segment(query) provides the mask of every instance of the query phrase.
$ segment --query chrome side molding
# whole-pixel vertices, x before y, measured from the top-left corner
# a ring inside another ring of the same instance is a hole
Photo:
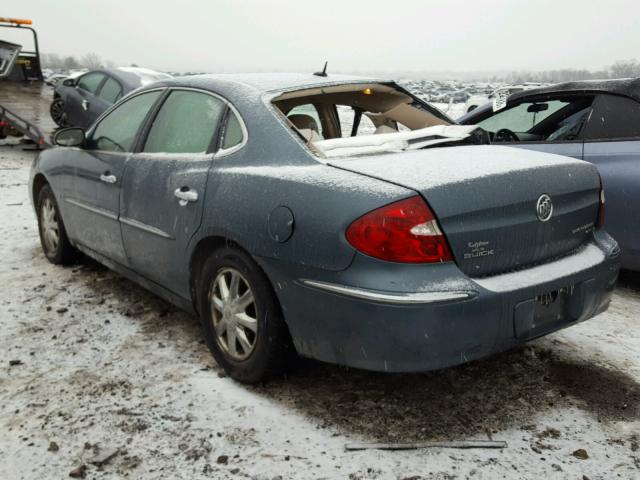
[[[312,280],[305,279],[301,279],[300,283],[309,287],[337,294],[379,303],[388,303],[402,305],[428,304],[448,301],[469,299],[475,296],[477,292],[469,291],[444,291],[422,292],[384,292]]]

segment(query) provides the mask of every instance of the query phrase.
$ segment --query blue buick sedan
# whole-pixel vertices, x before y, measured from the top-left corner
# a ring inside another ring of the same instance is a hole
[[[487,145],[487,134],[473,125],[461,127],[393,82],[354,77],[280,74],[199,76],[163,81],[135,90],[102,115],[88,130],[69,128],[56,133],[57,147],[40,153],[33,165],[29,184],[44,253],[52,263],[66,264],[80,251],[200,317],[206,342],[218,362],[234,378],[245,383],[263,380],[285,369],[295,354],[364,369],[397,372],[433,370],[477,359],[593,317],[608,308],[620,264],[620,249],[603,228],[604,198],[596,167],[580,160],[537,152]]]

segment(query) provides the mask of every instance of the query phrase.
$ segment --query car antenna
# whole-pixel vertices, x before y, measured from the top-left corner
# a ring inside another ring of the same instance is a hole
[[[327,77],[328,76],[326,72],[328,63],[328,61],[325,61],[324,67],[322,71],[320,72],[316,72],[312,75],[323,77]]]

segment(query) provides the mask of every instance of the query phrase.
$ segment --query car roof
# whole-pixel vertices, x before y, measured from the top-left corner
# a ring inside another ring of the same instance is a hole
[[[111,68],[96,70],[98,71],[106,73],[118,80],[122,84],[126,91],[130,91],[149,84],[159,81],[171,79],[171,75],[149,69],[137,67],[117,67],[115,68]]]
[[[181,77],[162,83],[168,85],[187,85],[196,84],[202,88],[218,86],[220,83],[237,85],[258,93],[286,90],[293,90],[347,83],[386,83],[392,80],[384,80],[368,77],[329,74],[325,77],[315,75],[308,73],[247,73],[243,74],[205,74]]]
[[[524,97],[531,97],[540,95],[562,93],[609,93],[629,97],[640,102],[640,78],[626,78],[624,79],[598,80],[575,81],[557,84],[546,87],[526,90],[512,94],[508,99],[509,103],[520,99]]]

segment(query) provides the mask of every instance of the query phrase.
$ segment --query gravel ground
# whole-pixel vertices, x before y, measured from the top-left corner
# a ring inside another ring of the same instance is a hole
[[[182,479],[335,479],[563,478],[582,479],[640,478],[640,335],[639,331],[640,275],[624,274],[610,310],[597,318],[535,342],[522,349],[445,371],[417,375],[377,374],[304,361],[286,378],[256,387],[241,386],[226,378],[203,344],[198,321],[88,259],[71,268],[53,267],[42,255],[27,191],[28,170],[34,154],[15,146],[0,146],[0,250],[2,254],[0,273],[0,479],[67,478],[71,472],[91,478]],[[362,441],[457,440],[461,439],[494,439],[509,442],[504,450],[465,450],[437,449],[397,452],[345,452],[344,443]]]

